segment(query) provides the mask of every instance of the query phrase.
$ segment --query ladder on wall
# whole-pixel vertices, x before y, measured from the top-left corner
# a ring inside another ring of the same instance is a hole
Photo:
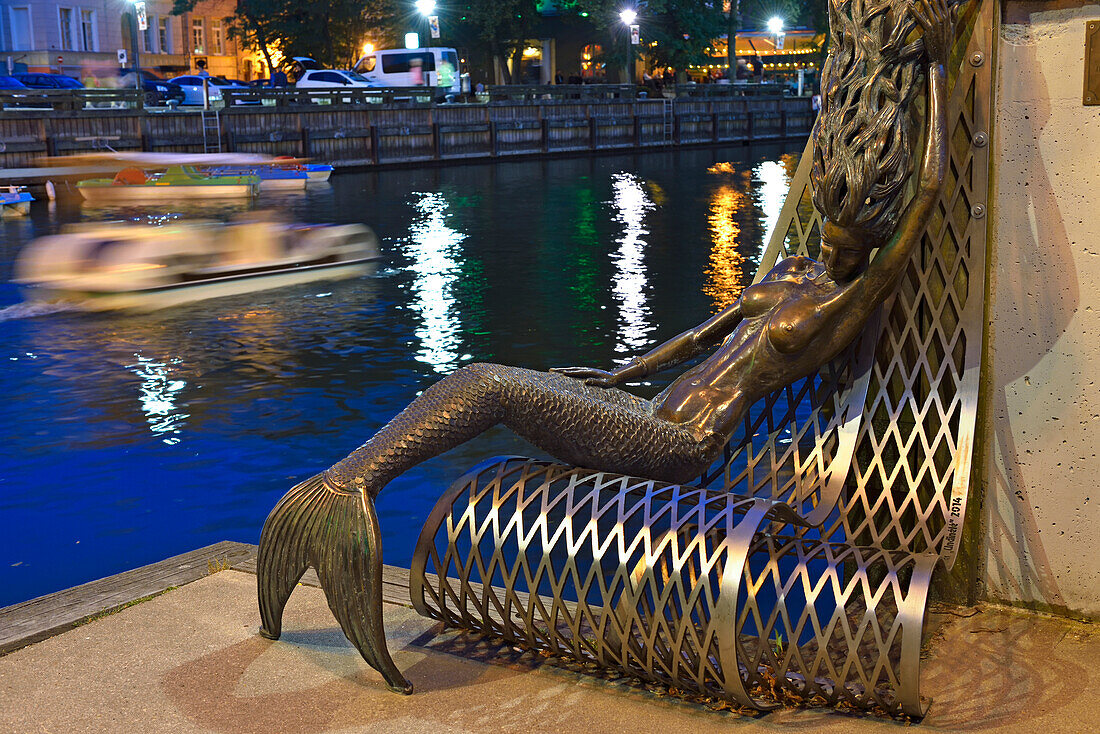
[[[663,98],[663,128],[662,143],[668,145],[672,145],[674,138],[674,99]]]
[[[220,153],[222,149],[221,142],[221,134],[219,110],[200,110],[203,137],[204,153]]]

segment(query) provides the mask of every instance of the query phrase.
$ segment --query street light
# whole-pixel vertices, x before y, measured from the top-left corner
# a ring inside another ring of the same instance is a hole
[[[772,16],[767,22],[767,29],[774,35],[782,35],[784,27],[784,22],[782,18],[778,16]]]
[[[135,86],[140,91],[143,87],[140,66],[138,32],[145,29],[139,26],[147,24],[146,9],[146,3],[142,0],[132,0],[131,13],[128,14],[129,20],[132,59],[131,64],[136,77]]]
[[[620,19],[626,27],[628,36],[626,76],[626,80],[628,84],[634,84],[634,51],[633,46],[637,44],[638,40],[638,26],[634,24],[637,19],[637,12],[633,9],[628,8],[621,11],[619,15]]]
[[[427,46],[431,47],[431,38],[439,38],[439,21],[438,16],[434,15],[436,8],[436,0],[416,0],[414,4],[421,15],[426,19],[429,29]]]

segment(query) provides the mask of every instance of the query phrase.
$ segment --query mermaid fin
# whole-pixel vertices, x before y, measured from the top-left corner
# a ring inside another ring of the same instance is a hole
[[[277,637],[281,627],[281,615],[287,599],[307,566],[314,565],[330,608],[345,634],[369,665],[381,673],[392,691],[409,694],[413,688],[397,668],[387,649],[382,616],[381,583],[382,572],[381,535],[373,500],[364,492],[344,492],[330,488],[321,474],[293,488],[276,506],[266,521],[260,543],[258,570],[258,584],[262,624],[261,635]]]

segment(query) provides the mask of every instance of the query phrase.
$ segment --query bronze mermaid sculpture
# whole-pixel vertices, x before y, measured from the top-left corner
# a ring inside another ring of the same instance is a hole
[[[881,179],[845,162],[815,166],[816,202],[825,216],[820,261],[792,256],[778,263],[763,280],[746,288],[738,300],[705,322],[610,371],[585,367],[557,368],[544,372],[493,364],[470,364],[431,386],[359,448],[332,467],[293,488],[275,505],[264,526],[259,546],[258,583],[262,636],[278,639],[284,606],[308,565],[316,569],[330,607],[345,634],[393,691],[411,693],[412,687],[394,663],[386,646],[381,607],[381,536],[373,500],[388,482],[408,469],[501,424],[567,464],[673,482],[688,482],[700,476],[719,456],[749,406],[762,397],[816,371],[837,356],[860,333],[871,314],[893,292],[920,237],[944,180],[946,163],[945,63],[952,44],[954,15],[946,0],[923,0],[907,10],[924,31],[915,48],[918,63],[923,56],[927,80],[925,142],[916,195],[903,207],[899,186],[884,192]],[[714,353],[683,374],[651,401],[635,396],[617,387],[675,366],[710,350]],[[838,72],[826,66],[823,112],[814,133],[817,143],[838,132],[826,128],[830,102],[851,90],[829,87]],[[911,170],[905,149],[897,159],[894,140],[865,141],[877,155],[894,155],[890,165]],[[863,78],[865,115],[876,116],[873,84],[881,84],[881,75],[868,74]],[[905,110],[894,110],[897,125],[905,125]],[[915,45],[897,46],[912,58]],[[885,104],[891,103],[888,79]],[[877,213],[867,220],[867,206]]]

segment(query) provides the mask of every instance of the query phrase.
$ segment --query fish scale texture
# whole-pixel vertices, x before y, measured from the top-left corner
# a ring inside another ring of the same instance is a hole
[[[563,375],[501,365],[480,363],[466,366],[428,388],[362,446],[326,472],[327,483],[343,489],[361,488],[375,497],[388,482],[411,467],[470,440],[499,422],[556,458],[573,465],[676,482],[689,481],[699,476],[721,452],[722,441],[701,441],[687,428],[655,417],[652,402],[617,389],[595,387]]]

